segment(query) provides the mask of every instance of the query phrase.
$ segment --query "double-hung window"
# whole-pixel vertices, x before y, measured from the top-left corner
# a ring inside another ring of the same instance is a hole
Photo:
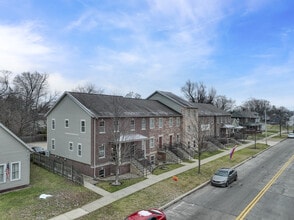
[[[54,150],[55,150],[55,139],[51,139],[51,149]]]
[[[105,133],[105,121],[103,120],[102,119],[99,123],[99,133]]]
[[[5,164],[1,164],[0,167],[0,183],[5,183],[6,181],[5,170],[5,166],[6,168]]]
[[[153,129],[155,127],[155,123],[154,118],[150,118],[150,129]]]
[[[155,142],[154,137],[151,137],[149,141],[149,147],[152,148],[155,146]]]
[[[172,127],[173,125],[173,118],[171,116],[169,119],[169,127]]]
[[[73,142],[69,142],[69,151],[73,151]]]
[[[55,130],[55,125],[56,127],[55,120],[56,119],[52,119],[51,122],[51,129],[54,130]]]
[[[159,128],[162,128],[163,126],[163,118],[159,118]]]
[[[78,143],[77,148],[77,156],[82,157],[82,144]]]
[[[11,181],[18,180],[21,178],[21,173],[20,173],[21,171],[20,166],[21,168],[20,163],[21,162],[15,162],[11,163]]]
[[[130,124],[130,129],[131,131],[135,131],[135,120],[133,119],[131,119]]]
[[[99,158],[104,158],[105,156],[105,146],[103,143],[100,147],[99,145]]]
[[[85,133],[86,131],[86,121],[85,120],[81,120],[80,125],[80,129],[81,133]]]
[[[65,128],[69,128],[69,119],[65,119]]]
[[[144,118],[142,118],[141,125],[141,130],[146,130],[146,119]]]

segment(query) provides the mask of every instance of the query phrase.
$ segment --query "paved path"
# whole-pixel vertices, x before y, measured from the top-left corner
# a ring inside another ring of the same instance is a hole
[[[97,200],[87,204],[81,207],[52,218],[52,220],[69,220],[76,219],[96,210],[112,203],[122,198],[132,194],[143,189],[163,180],[179,174],[186,171],[194,168],[198,166],[198,163],[182,163],[184,166],[159,175],[149,175],[146,180],[140,182],[120,190],[113,193],[110,193],[86,181],[84,186],[98,194],[104,197]],[[227,150],[221,153],[202,160],[201,159],[201,164],[204,164],[226,155],[229,155],[231,150]],[[256,143],[266,143],[271,146],[275,145],[278,141],[271,140],[269,136],[266,142],[264,139],[260,140]],[[251,142],[237,147],[236,151],[240,150],[254,144],[252,140]]]

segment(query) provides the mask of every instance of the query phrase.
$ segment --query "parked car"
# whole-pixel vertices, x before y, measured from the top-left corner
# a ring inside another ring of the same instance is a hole
[[[166,220],[166,216],[164,212],[160,210],[156,209],[151,209],[149,210],[141,210],[133,213],[126,218],[124,219],[127,220]]]
[[[32,146],[34,147],[31,147],[34,152],[45,155],[46,153],[45,149],[41,147],[37,146]]]
[[[211,185],[216,186],[223,186],[227,187],[228,185],[234,181],[236,181],[238,177],[237,171],[235,169],[227,168],[222,168],[218,170],[217,170],[211,179]]]
[[[288,136],[288,138],[294,138],[294,133],[289,133]]]

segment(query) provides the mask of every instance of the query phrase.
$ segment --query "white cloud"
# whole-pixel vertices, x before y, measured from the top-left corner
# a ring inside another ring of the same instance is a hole
[[[42,63],[42,62],[47,59],[49,55],[53,53],[53,50],[45,44],[44,40],[41,34],[34,30],[38,28],[37,24],[31,23],[25,23],[20,25],[0,25],[0,58],[1,62],[0,65],[0,69],[10,70],[14,72],[33,71],[39,69],[39,68],[44,69]]]

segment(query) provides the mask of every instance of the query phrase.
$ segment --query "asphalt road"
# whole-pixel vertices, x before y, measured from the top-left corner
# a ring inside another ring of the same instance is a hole
[[[256,197],[261,192],[265,192],[258,201],[252,203],[252,208],[248,212],[244,219],[253,220],[263,219],[272,220],[282,219],[280,220],[294,219],[294,161],[286,163],[294,154],[294,139],[287,139],[236,168],[238,172],[238,181],[233,183],[227,188],[214,187],[210,185],[204,187],[185,197],[165,210],[168,220],[191,220],[202,219],[200,220],[212,219],[225,220],[236,219],[242,212]],[[281,172],[278,171],[284,166],[285,169]],[[276,176],[277,180],[271,180]],[[267,184],[271,184],[266,188]]]

